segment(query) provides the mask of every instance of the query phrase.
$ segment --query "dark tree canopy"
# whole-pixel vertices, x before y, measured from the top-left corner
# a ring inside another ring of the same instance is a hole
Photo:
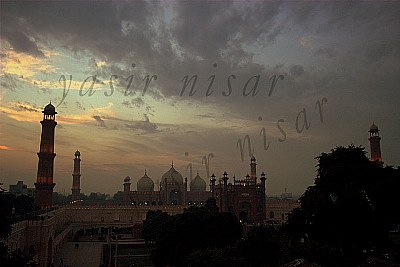
[[[165,212],[163,212],[159,210],[155,211],[149,210],[146,215],[146,219],[143,224],[143,227],[141,235],[147,241],[156,241],[158,238],[162,229],[162,228],[169,218],[170,216]]]
[[[397,192],[400,187],[400,174],[399,169],[394,169],[375,162],[371,162],[366,156],[363,148],[352,145],[348,147],[337,147],[329,153],[323,153],[318,157],[317,174],[314,185],[309,187],[301,198],[301,208],[291,214],[287,228],[295,238],[302,238],[310,245],[320,250],[311,252],[327,260],[333,255],[335,259],[346,261],[351,264],[363,258],[385,244],[388,231],[392,226],[399,223],[399,213],[394,210],[400,206]],[[331,262],[327,264],[337,264]]]
[[[162,227],[158,228],[155,240],[157,245],[153,253],[152,258],[156,266],[160,266],[171,265],[176,266],[187,265],[183,263],[190,257],[198,259],[210,250],[225,248],[233,244],[242,237],[242,228],[237,218],[232,213],[221,213],[216,211],[216,207],[212,201],[208,201],[206,207],[191,207],[182,214],[168,217],[166,221],[162,213],[154,214],[148,214],[148,223],[146,219],[145,225],[151,225],[157,221],[162,223]],[[144,235],[148,236],[147,229]]]
[[[20,217],[28,213],[33,211],[34,203],[33,198],[24,195],[16,196],[12,194],[4,193],[0,193],[0,239],[5,238],[11,233],[12,229],[12,223],[16,221]],[[23,255],[19,252],[8,254],[7,247],[0,241],[0,266],[24,266],[28,259],[28,258]]]
[[[240,250],[246,262],[251,266],[257,267],[258,266],[278,266],[283,257],[283,250],[281,242],[282,237],[283,237],[279,231],[271,227],[272,228],[261,226],[252,228],[247,234],[240,246]]]

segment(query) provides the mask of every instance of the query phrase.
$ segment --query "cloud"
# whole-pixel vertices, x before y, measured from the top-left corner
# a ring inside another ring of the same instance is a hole
[[[98,124],[98,126],[102,127],[106,127],[105,122],[101,116],[97,115],[93,115],[93,117],[96,121]]]
[[[315,55],[318,56],[330,58],[336,57],[335,56],[337,52],[335,48],[333,47],[321,47],[315,51]]]
[[[125,100],[121,103],[126,107],[131,108],[140,108],[146,104],[142,97],[138,97],[134,98],[130,101]]]
[[[0,112],[4,113],[8,117],[14,119],[18,121],[27,122],[38,122],[42,118],[41,111],[39,108],[32,104],[28,102],[9,102],[5,105],[0,106]]]
[[[5,88],[7,89],[15,92],[18,86],[19,81],[14,75],[4,74],[0,76],[0,82],[1,88]]]
[[[14,29],[18,28],[18,24],[16,25],[11,25],[10,23],[6,23],[2,25],[1,34],[1,38],[7,40],[12,47],[15,51],[29,54],[35,57],[44,57],[44,53],[39,49],[35,41],[33,40],[23,32]],[[9,15],[5,14],[6,18],[1,19],[7,21],[13,20],[7,17]]]
[[[0,65],[3,73],[11,75],[13,74],[23,78],[31,78],[37,74],[50,73],[54,73],[56,69],[49,62],[47,58],[41,58],[43,57],[38,58],[30,54],[22,53],[17,52],[12,50],[7,50]]]
[[[299,39],[299,44],[305,48],[313,49],[314,47],[315,37],[313,36],[304,36]]]
[[[2,145],[0,145],[0,150],[3,150],[12,151],[17,149],[8,146]]]
[[[129,124],[125,124],[126,128],[136,131],[137,131],[145,133],[153,133],[157,132],[158,126],[154,123],[150,122],[149,118],[147,114],[143,114],[144,118],[144,121],[139,121]]]
[[[264,126],[272,141],[270,149],[287,147],[287,153],[264,153],[266,162],[271,162],[271,170],[280,165],[272,157],[288,158],[289,163],[302,159],[300,165],[303,169],[306,153],[318,153],[327,146],[345,141],[354,134],[355,122],[370,121],[373,115],[398,122],[397,104],[399,83],[399,4],[391,2],[363,2],[359,3],[327,2],[234,2],[217,1],[171,2],[157,1],[109,2],[105,1],[89,2],[66,1],[25,3],[2,2],[1,17],[1,86],[8,89],[1,92],[2,101],[1,112],[15,119],[37,123],[42,117],[32,102],[25,106],[18,106],[19,97],[25,96],[26,90],[34,97],[41,93],[38,88],[62,88],[57,76],[59,72],[82,72],[97,75],[96,94],[91,98],[85,98],[85,109],[81,109],[76,99],[77,91],[70,92],[68,103],[60,106],[57,121],[66,127],[58,133],[69,133],[75,129],[82,133],[95,128],[119,131],[101,131],[100,135],[111,142],[110,147],[102,147],[115,153],[116,148],[138,155],[137,160],[148,159],[156,167],[163,160],[187,151],[188,144],[195,151],[189,151],[190,155],[214,152],[216,164],[233,164],[220,155],[237,155],[236,141],[248,134],[258,149],[263,146],[260,131]],[[128,85],[127,78],[133,75],[131,98],[121,98],[122,94],[114,94],[109,100],[123,105],[97,108],[100,104],[111,73],[119,76],[115,81],[115,89],[123,93]],[[316,140],[312,132],[327,129],[324,145],[299,148],[295,157],[291,156],[304,136]],[[295,125],[296,117],[305,106],[311,122],[310,130],[301,135],[297,134]],[[258,96],[243,97],[243,88],[250,77],[260,74]],[[180,98],[184,75],[197,75],[196,94],[189,97],[190,86]],[[322,126],[315,103],[325,96],[330,102],[323,109],[327,113]],[[278,82],[272,96],[268,96],[270,76],[274,74],[284,74],[286,79]],[[283,126],[290,141],[281,144],[278,140],[282,135],[276,125],[278,119],[285,119]],[[157,75],[157,79],[150,83],[145,96],[141,96],[148,75]],[[229,74],[237,78],[232,80],[232,93],[228,98],[221,94],[227,90]],[[212,96],[206,96],[211,75],[215,75]],[[72,81],[71,90],[79,90],[83,80]],[[344,127],[349,130],[341,140],[341,134],[334,136],[337,130]],[[142,120],[128,120],[132,115],[146,113]],[[61,51],[61,56],[49,55],[48,51]],[[57,70],[53,64],[61,63],[63,69]],[[134,135],[140,135],[140,140],[130,141]],[[294,173],[296,179],[305,173]],[[398,135],[398,127],[391,132]],[[293,139],[300,142],[288,144]],[[121,140],[115,141],[117,133]],[[285,175],[277,172],[276,177]]]
[[[81,102],[76,101],[75,104],[78,109],[82,110],[86,110],[86,109],[82,104]]]
[[[292,65],[290,68],[290,72],[292,75],[299,76],[303,74],[304,72],[304,67],[301,65]]]

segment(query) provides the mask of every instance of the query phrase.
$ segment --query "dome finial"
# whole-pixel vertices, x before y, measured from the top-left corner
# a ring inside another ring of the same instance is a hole
[[[147,170],[145,168],[145,175],[147,175]]]
[[[174,163],[172,159],[171,167],[173,168],[174,167]]]

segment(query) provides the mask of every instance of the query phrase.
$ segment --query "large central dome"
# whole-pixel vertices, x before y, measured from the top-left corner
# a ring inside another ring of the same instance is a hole
[[[173,164],[170,169],[164,174],[163,174],[161,182],[162,186],[162,188],[165,188],[165,181],[166,179],[168,184],[179,185],[183,185],[183,177],[179,172],[174,169]]]

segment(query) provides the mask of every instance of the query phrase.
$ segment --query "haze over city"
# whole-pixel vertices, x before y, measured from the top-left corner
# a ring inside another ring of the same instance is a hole
[[[242,157],[238,142],[248,135],[260,170],[267,173],[267,195],[281,194],[285,189],[298,195],[314,182],[316,156],[338,145],[362,145],[369,153],[368,130],[373,122],[380,128],[383,161],[389,165],[400,165],[399,123],[400,75],[400,4],[392,2],[331,3],[219,2],[195,3],[175,2],[73,2],[1,3],[1,79],[0,181],[7,186],[21,179],[32,188],[36,179],[42,112],[50,100],[57,110],[56,122],[54,191],[69,194],[71,189],[74,151],[81,151],[82,192],[104,192],[110,194],[122,189],[123,178],[129,175],[135,183],[145,172],[156,182],[170,167],[172,161],[181,174],[190,178],[190,163],[194,177],[197,171],[209,183],[207,175],[214,172],[218,178],[225,170],[231,176],[243,177],[248,173],[249,155],[246,142]],[[186,76],[198,75],[194,88],[191,83],[183,90]],[[204,163],[204,156],[209,162],[209,174]]]

